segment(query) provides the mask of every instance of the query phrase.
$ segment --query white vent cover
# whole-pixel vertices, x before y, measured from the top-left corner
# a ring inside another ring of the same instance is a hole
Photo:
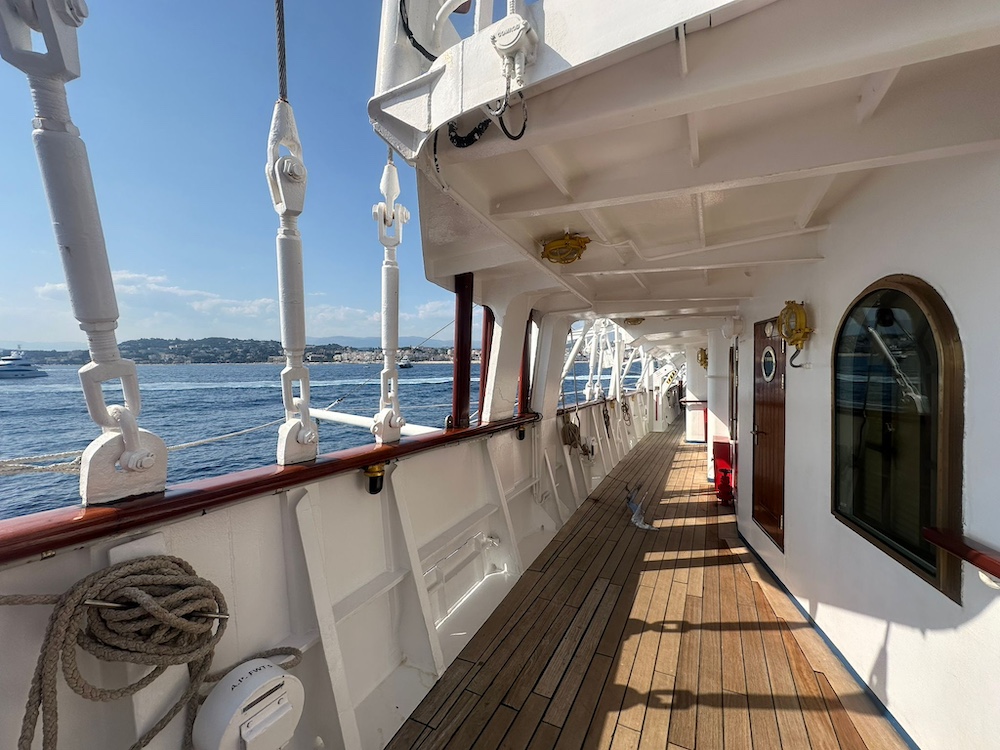
[[[193,739],[196,750],[280,750],[290,742],[302,714],[304,698],[304,690],[299,680],[268,659],[259,658],[242,663],[225,675],[208,696],[199,712],[194,726]]]

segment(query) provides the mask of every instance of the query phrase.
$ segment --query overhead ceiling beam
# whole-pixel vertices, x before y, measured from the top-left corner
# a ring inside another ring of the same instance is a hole
[[[708,330],[720,327],[727,316],[719,314],[711,316],[701,316],[697,315],[663,318],[649,317],[641,324],[634,326],[629,326],[625,329],[637,336],[654,340],[657,334],[681,333],[694,330]]]
[[[878,72],[866,76],[863,81],[856,109],[856,117],[859,124],[866,122],[872,116],[887,93],[901,68],[896,68]]]
[[[440,155],[441,163],[484,159],[519,150],[744,102],[866,75],[1000,44],[1000,4],[970,0],[915,3],[911,0],[880,0],[879,13],[870,13],[871,0],[840,0],[826,3],[776,3],[728,24],[689,36],[685,41],[690,53],[697,49],[698,64],[682,77],[677,52],[669,45],[640,54],[619,65],[605,68],[558,87],[558,92],[535,91],[531,99],[531,122],[524,138],[513,142],[498,132],[488,132],[475,148],[443,150]],[[566,119],[566,102],[599,102],[600,106]],[[630,85],[622,86],[623,77],[627,77]]]
[[[572,199],[572,192],[569,182],[554,156],[551,148],[546,146],[539,146],[528,150],[529,154],[561,194],[568,199]]]
[[[989,66],[979,65],[955,75],[927,80],[920,86],[900,91],[889,108],[862,128],[857,127],[852,113],[836,102],[820,109],[714,142],[711,160],[693,168],[686,153],[667,152],[580,179],[571,201],[551,188],[524,192],[491,202],[490,218],[498,222],[667,199],[704,192],[748,187],[1000,149],[1000,114],[995,103],[1000,101],[1000,79]]]
[[[627,258],[621,248],[627,246],[635,253],[635,244],[631,240],[615,241],[610,229],[600,216],[596,210],[585,210],[580,213],[599,240],[599,244],[612,248],[623,265],[627,262]]]
[[[700,144],[696,119],[697,117],[696,113],[688,113],[685,118],[688,133],[690,162],[692,167],[698,167],[700,163]]]
[[[559,274],[548,263],[543,262],[540,258],[535,240],[518,226],[500,227],[492,223],[462,192],[453,191],[448,194],[454,201],[477,219],[486,227],[490,227],[492,231],[504,238],[514,250],[524,258],[530,260],[552,281],[554,286],[562,287],[579,298],[584,303],[590,304],[590,300],[585,292],[581,290],[581,283]],[[438,190],[424,177],[423,189]],[[442,276],[436,278],[442,281]]]
[[[795,218],[795,225],[801,229],[807,228],[820,204],[829,191],[837,177],[836,173],[816,178],[806,192]]]
[[[802,262],[814,262],[822,259],[818,251],[817,232],[789,234],[764,242],[728,244],[695,254],[688,254],[655,261],[635,261],[619,268],[611,267],[598,268],[593,266],[577,269],[572,267],[568,272],[580,277],[597,276],[669,273],[741,268],[762,265]]]
[[[606,272],[588,272],[577,275],[582,276],[619,275],[623,273],[636,274],[650,274],[676,272],[701,271],[705,272],[730,269],[746,268],[760,266],[783,265],[820,262],[823,258],[813,252],[807,251],[801,254],[786,256],[782,253],[768,253],[764,256],[757,256],[712,262],[708,262],[703,260],[661,268],[653,268],[642,270],[623,271],[619,269]],[[766,257],[773,255],[777,257]]]
[[[697,193],[694,197],[694,205],[698,229],[699,241],[701,248],[705,248],[707,243],[706,237],[705,220],[704,193]]]
[[[685,26],[682,23],[677,29],[678,51],[681,77],[686,77],[689,72]]]
[[[636,252],[639,258],[646,261],[655,261],[712,251],[718,249],[746,245],[825,230],[828,225],[817,225],[805,228],[791,227],[785,224],[747,227],[715,237],[710,243],[703,246],[696,242],[679,243],[652,248],[646,248]]]
[[[735,295],[726,297],[685,299],[679,298],[599,300],[595,301],[592,311],[593,315],[610,317],[623,316],[644,316],[648,317],[682,315],[714,316],[734,314],[740,303],[751,297],[749,293],[745,295]]]
[[[653,333],[645,335],[646,340],[654,344],[665,341],[677,342],[680,341],[688,341],[694,339],[703,339],[707,336],[707,331],[703,329],[687,329],[683,331],[671,333]]]

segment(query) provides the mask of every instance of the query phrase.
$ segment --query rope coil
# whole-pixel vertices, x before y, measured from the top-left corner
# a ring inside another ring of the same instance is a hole
[[[28,695],[17,750],[31,750],[40,716],[42,723],[42,750],[56,750],[58,737],[57,674],[61,670],[70,689],[88,700],[104,702],[131,696],[155,681],[171,666],[187,664],[190,682],[181,696],[154,725],[131,746],[131,750],[143,748],[183,710],[187,708],[183,748],[192,749],[192,731],[204,684],[219,680],[228,670],[209,675],[215,648],[226,630],[226,618],[228,610],[223,592],[209,580],[199,577],[189,563],[177,557],[162,555],[135,559],[113,565],[83,578],[61,595],[1,595],[0,605],[55,605],[47,626]],[[77,647],[101,660],[150,666],[154,669],[131,684],[118,688],[103,688],[87,681],[79,671]],[[288,668],[300,662],[302,653],[294,649],[274,649],[255,656],[292,655]],[[124,606],[109,609],[87,603],[95,600]]]

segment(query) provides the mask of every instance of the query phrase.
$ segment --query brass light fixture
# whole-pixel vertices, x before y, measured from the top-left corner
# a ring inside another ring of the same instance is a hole
[[[697,353],[697,362],[703,369],[707,369],[708,361],[708,354],[706,348],[700,348]]]
[[[800,351],[803,347],[814,329],[808,327],[807,314],[803,303],[789,300],[778,316],[777,327],[780,337]]]
[[[590,238],[583,235],[571,234],[567,232],[564,236],[544,243],[541,257],[553,263],[560,264],[570,264],[580,259],[587,245],[591,242]]]
[[[803,366],[795,363],[797,358],[814,329],[808,327],[807,314],[803,302],[797,302],[789,300],[779,314],[777,322],[777,332],[784,341],[793,346],[797,349],[788,360],[789,365],[795,369]]]
[[[628,326],[637,326],[641,324],[645,321],[645,317],[630,317],[623,320],[624,324]]]

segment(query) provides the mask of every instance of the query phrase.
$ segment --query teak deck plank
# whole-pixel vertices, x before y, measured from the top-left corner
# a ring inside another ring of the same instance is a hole
[[[845,750],[866,750],[866,746],[831,684],[825,675],[820,672],[816,672],[816,678],[825,701],[840,745]]]
[[[864,738],[881,732],[854,692],[848,692],[840,673],[827,680],[831,662],[808,642],[809,659],[772,602],[778,590],[765,582],[752,557],[736,540],[732,514],[720,511],[704,478],[704,446],[682,444],[680,423],[668,433],[647,435],[601,482],[533,562],[388,744],[390,750],[663,750],[795,750],[803,748],[866,750]],[[630,488],[641,482],[640,500],[652,532],[634,527],[624,504],[626,479]]]
[[[814,671],[799,647],[787,625],[782,622],[781,633],[784,639],[788,661],[800,702],[804,709],[803,714],[811,745],[822,750],[833,750],[840,747],[826,705],[819,688]]]
[[[684,626],[681,637],[680,649],[674,686],[674,699],[668,737],[670,742],[687,748],[695,748],[699,667],[699,657],[701,642],[701,620],[702,602],[701,598],[687,595],[684,612]]]
[[[753,745],[754,750],[769,750],[780,747],[780,742],[776,714],[774,709],[772,692],[758,620],[752,584],[745,570],[741,566],[735,569],[737,603],[739,615],[741,640]]]
[[[760,586],[754,583],[753,588],[773,694],[775,698],[775,707],[779,731],[783,747],[808,747],[808,737],[803,717],[803,709],[808,710],[808,706],[802,707],[796,697],[795,684],[786,655],[784,643],[778,628],[778,622]]]
[[[523,750],[530,742],[541,721],[549,702],[545,697],[532,693],[526,700],[502,742],[499,750]]]
[[[397,732],[391,741],[384,750],[409,750],[417,744],[424,732],[428,730],[427,726],[416,721],[411,718],[407,720]]]
[[[708,750],[723,747],[722,660],[720,606],[720,580],[718,563],[702,567],[704,584],[702,600],[702,629],[698,692],[698,714],[696,738],[696,746]],[[713,524],[705,528],[705,543],[701,548],[706,551],[718,549],[717,526]]]
[[[553,659],[549,665],[549,669],[536,686],[536,691],[544,695],[551,693],[553,699],[546,716],[546,722],[562,727],[574,703],[595,653],[598,641],[621,591],[620,587],[609,585],[595,615],[567,667]]]
[[[666,747],[668,734],[674,683],[673,675],[653,671],[651,688],[648,696],[639,750],[662,750]]]

